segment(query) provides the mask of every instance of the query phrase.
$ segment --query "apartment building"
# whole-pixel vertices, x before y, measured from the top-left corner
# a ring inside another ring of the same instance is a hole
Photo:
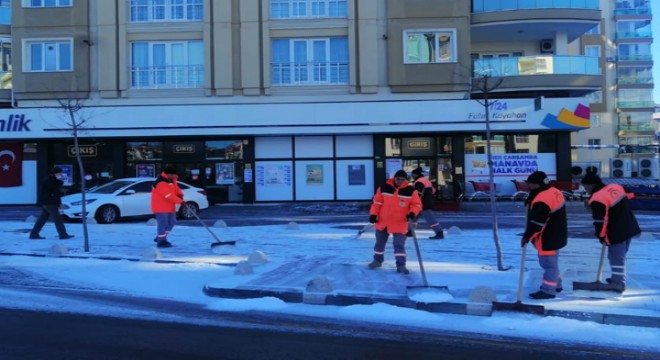
[[[165,165],[176,165],[185,181],[206,188],[212,202],[332,201],[369,200],[375,188],[398,169],[424,168],[436,186],[439,202],[452,202],[473,191],[470,182],[488,179],[487,152],[490,142],[498,194],[514,194],[513,180],[521,180],[538,168],[561,180],[571,180],[571,135],[590,127],[590,108],[586,95],[602,89],[602,57],[577,52],[575,42],[601,22],[599,0],[504,1],[481,0],[13,0],[12,7],[13,80],[8,109],[0,109],[0,145],[22,144],[22,183],[14,187],[0,187],[0,203],[33,203],[36,199],[36,181],[55,164],[70,173],[68,185],[74,189],[81,176],[75,162],[72,123],[77,122],[85,172],[94,184],[131,176],[156,176]],[[80,104],[72,119],[65,110]],[[0,165],[15,158],[0,155]]]
[[[660,165],[658,157],[658,124],[653,120],[654,104],[652,92],[654,84],[652,73],[653,61],[651,49],[653,38],[651,29],[652,13],[651,0],[601,0],[603,19],[598,27],[594,28],[582,37],[581,50],[583,54],[600,57],[605,80],[600,90],[589,95],[592,119],[590,129],[574,134],[573,141],[574,146],[573,161],[582,167],[592,165],[600,168],[605,176],[626,178],[659,179]],[[640,163],[651,165],[652,172],[643,171],[644,165],[640,168]]]

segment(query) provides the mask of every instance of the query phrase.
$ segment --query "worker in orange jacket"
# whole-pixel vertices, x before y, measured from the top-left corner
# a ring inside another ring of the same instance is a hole
[[[537,171],[528,176],[527,182],[531,193],[525,201],[528,207],[526,228],[520,244],[524,246],[531,241],[538,252],[539,265],[544,269],[542,284],[539,291],[528,295],[532,298],[537,299],[548,299],[555,298],[557,293],[562,291],[562,286],[559,265],[559,250],[567,245],[567,218],[565,204],[565,199],[561,191],[549,185],[549,180],[545,172]]]
[[[588,201],[595,227],[595,234],[602,244],[608,246],[608,259],[611,269],[611,277],[606,279],[610,286],[610,290],[620,293],[624,292],[626,287],[626,273],[625,268],[626,258],[632,238],[640,234],[641,230],[631,207],[629,199],[633,197],[633,194],[627,194],[622,186],[617,184],[605,185],[597,174],[590,172],[583,177],[582,182],[586,192],[591,195]]]
[[[154,240],[158,247],[171,247],[172,245],[167,238],[168,235],[172,230],[176,222],[176,205],[184,203],[183,194],[177,183],[177,170],[173,167],[166,167],[153,185],[151,199],[151,209],[155,216],[157,223],[157,236]]]
[[[375,224],[375,232],[376,242],[374,248],[373,261],[369,264],[369,268],[373,269],[381,267],[384,260],[384,250],[390,234],[392,233],[397,272],[404,274],[410,274],[406,266],[406,253],[405,248],[406,234],[409,228],[408,221],[416,222],[417,217],[422,209],[421,201],[415,188],[408,183],[408,175],[404,170],[400,170],[395,173],[394,177],[386,181],[386,184],[378,188],[373,200],[370,210],[370,223]]]

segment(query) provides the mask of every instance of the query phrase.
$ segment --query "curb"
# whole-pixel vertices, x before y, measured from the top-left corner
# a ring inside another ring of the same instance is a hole
[[[140,258],[131,257],[99,256],[85,256],[63,255],[36,254],[34,253],[20,253],[0,252],[0,256],[20,256],[46,258],[59,258],[76,259],[87,260],[91,259],[95,260],[118,261],[143,262],[149,262],[167,264],[208,264],[222,266],[228,266],[232,267],[237,265],[237,262],[229,263],[220,263],[205,261],[176,260],[174,259],[162,259],[144,260]]]
[[[219,288],[205,285],[203,291],[207,296],[232,299],[245,299],[267,297],[274,297],[288,303],[301,303],[319,305],[349,306],[354,305],[370,305],[378,303],[385,303],[391,305],[437,313],[478,316],[492,316],[492,305],[487,303],[458,303],[454,302],[434,303],[416,302],[404,296],[383,297],[375,296],[363,296],[352,294],[341,294],[311,293],[293,289],[271,289],[243,286],[235,288]],[[583,321],[589,321],[601,324],[631,326],[654,328],[660,328],[660,317],[625,315],[578,311],[554,310],[546,310],[542,316],[551,316]]]

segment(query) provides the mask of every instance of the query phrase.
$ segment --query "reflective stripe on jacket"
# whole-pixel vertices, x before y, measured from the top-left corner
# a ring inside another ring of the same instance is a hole
[[[421,201],[417,192],[412,186],[405,182],[397,188],[394,184],[394,179],[388,179],[385,185],[378,188],[376,193],[373,198],[373,202],[370,209],[370,215],[377,215],[377,222],[375,225],[376,229],[381,230],[387,229],[388,234],[399,233],[405,234],[408,230],[407,215],[412,211],[416,216],[422,211]]]
[[[546,251],[554,251],[565,247],[567,243],[567,221],[565,203],[564,197],[560,191],[552,186],[544,189],[540,189],[536,194],[530,194],[530,196],[534,196],[530,203],[528,208],[526,229],[523,238],[533,241],[535,246],[540,253]]]
[[[170,180],[164,172],[156,181],[152,189],[151,202],[151,208],[153,213],[172,213],[176,211],[176,204],[184,203],[182,199],[183,195],[175,180]]]
[[[593,193],[588,202],[591,208],[594,222],[596,236],[604,241],[607,245],[621,243],[641,233],[638,223],[632,211],[629,199],[635,196],[632,194],[627,194],[622,186],[617,184],[610,184],[599,189]]]

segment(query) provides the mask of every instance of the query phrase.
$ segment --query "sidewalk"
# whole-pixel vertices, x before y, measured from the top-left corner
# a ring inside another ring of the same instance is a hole
[[[382,303],[439,313],[487,316],[499,316],[491,311],[490,302],[481,302],[488,297],[474,295],[475,289],[485,286],[502,302],[515,302],[520,254],[518,227],[500,228],[505,265],[514,267],[508,271],[498,271],[495,266],[492,236],[488,227],[490,202],[466,202],[461,212],[451,214],[466,217],[460,229],[448,229],[446,240],[428,241],[431,231],[421,227],[418,233],[429,285],[447,285],[454,299],[446,302],[428,303],[410,300],[405,287],[422,284],[412,241],[407,244],[411,275],[404,276],[394,271],[389,245],[385,266],[377,270],[367,270],[373,248],[373,230],[355,240],[356,231],[363,226],[369,202],[353,202],[341,204],[300,203],[252,205],[219,205],[220,213],[247,216],[255,222],[255,226],[210,228],[223,240],[237,240],[237,246],[220,246],[209,252],[210,235],[204,227],[178,225],[172,235],[175,248],[160,250],[153,247],[154,224],[142,222],[89,226],[91,250],[88,254],[81,250],[82,232],[80,224],[67,224],[67,229],[77,237],[63,242],[54,239],[52,223],[47,225],[43,233],[49,239],[42,241],[26,240],[32,222],[2,221],[0,258],[42,258],[57,267],[57,259],[68,260],[93,259],[102,262],[118,262],[169,264],[185,266],[205,265],[218,266],[216,279],[199,284],[199,289],[210,297],[250,299],[268,297],[278,298],[286,302],[343,306]],[[599,244],[591,235],[591,218],[580,202],[570,202],[570,224],[575,230],[560,259],[565,291],[556,299],[547,301],[530,300],[526,295],[539,287],[541,272],[532,249],[525,263],[525,303],[545,306],[545,315],[610,324],[660,328],[660,279],[653,274],[659,266],[660,234],[657,230],[657,215],[638,215],[643,228],[652,229],[633,243],[629,257],[629,285],[622,297],[603,300],[580,298],[571,293],[571,281],[593,281],[598,262]],[[283,221],[277,225],[259,225],[260,216],[274,213],[278,215],[321,216],[329,214],[355,215],[355,222],[293,224]],[[520,203],[497,202],[499,217],[525,216]],[[309,291],[308,286],[313,279],[327,279],[332,288],[328,291]],[[252,274],[242,276],[234,274],[240,262],[252,264]],[[45,271],[34,260],[26,261],[17,261],[32,271]],[[269,260],[266,264],[253,264],[251,259],[261,251]],[[59,244],[67,249],[64,253],[53,252]],[[74,278],[79,275],[68,271],[62,276]]]

